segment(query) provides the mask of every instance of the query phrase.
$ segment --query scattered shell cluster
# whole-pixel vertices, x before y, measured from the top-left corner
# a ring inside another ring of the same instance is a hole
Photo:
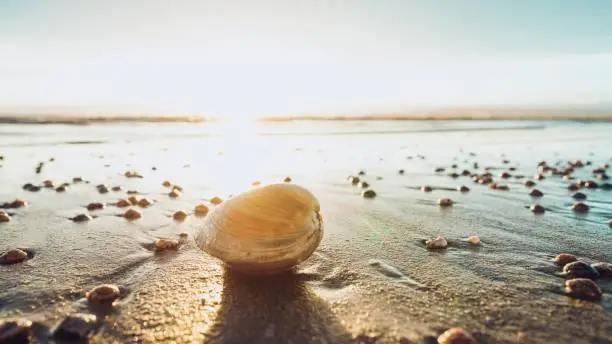
[[[567,253],[561,253],[553,259],[555,264],[563,269],[559,274],[567,279],[565,283],[564,291],[568,296],[581,299],[595,301],[601,299],[602,295],[602,291],[595,281],[602,276],[612,276],[612,265],[604,262],[600,262],[589,264],[579,260],[575,255]]]

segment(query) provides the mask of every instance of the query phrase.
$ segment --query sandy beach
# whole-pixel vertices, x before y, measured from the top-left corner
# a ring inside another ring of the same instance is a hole
[[[552,261],[559,253],[568,253],[587,263],[612,262],[612,191],[601,186],[611,181],[596,180],[600,187],[579,189],[587,196],[588,213],[576,214],[567,186],[580,180],[593,180],[592,169],[610,163],[612,122],[532,121],[333,121],[270,123],[114,123],[77,126],[8,124],[0,125],[0,203],[25,200],[27,207],[5,209],[11,220],[0,224],[0,253],[19,247],[31,253],[25,262],[0,266],[0,320],[29,319],[34,342],[65,342],[48,334],[68,315],[96,314],[82,337],[94,343],[436,343],[436,338],[450,327],[462,327],[481,343],[612,343],[612,277],[603,275],[595,281],[603,293],[601,300],[589,301],[566,295],[561,268]],[[176,210],[191,211],[198,202],[214,208],[209,202],[214,195],[224,199],[250,189],[254,180],[266,184],[282,182],[286,176],[311,191],[320,201],[325,227],[323,241],[312,256],[289,273],[264,277],[246,276],[230,270],[194,245],[193,234],[206,218],[189,215],[184,222],[171,219]],[[589,164],[575,170],[572,181],[546,173],[543,180],[534,180],[543,197],[532,198],[523,182],[537,174],[540,160],[560,168],[575,158]],[[84,300],[87,291],[105,282],[119,286],[122,294],[112,308],[97,309]],[[127,210],[112,204],[131,195],[153,201],[147,208],[133,206],[143,217],[131,222],[120,216]],[[183,231],[189,235],[178,250],[151,251],[154,239],[178,239]],[[484,174],[486,166],[496,182],[509,186],[507,191],[475,183],[470,174]],[[362,188],[346,179],[360,173],[377,195],[371,199],[361,197]],[[428,251],[424,242],[440,235],[447,239],[448,248]],[[165,180],[184,189],[177,198],[169,198]],[[55,186],[32,192],[23,188],[24,184],[41,185],[49,179]],[[85,207],[92,202],[105,202],[104,209],[90,211]],[[547,210],[538,216],[528,209],[536,202]],[[435,202],[444,197],[454,200],[452,207],[441,207]],[[93,217],[84,223],[69,220],[82,213]],[[472,246],[465,239],[479,235],[482,244]],[[125,171],[137,171],[143,178],[127,178]],[[99,193],[98,184],[108,185],[108,193]],[[434,188],[432,192],[420,191],[425,184]],[[66,182],[65,192],[54,189]],[[470,192],[456,191],[463,184]]]

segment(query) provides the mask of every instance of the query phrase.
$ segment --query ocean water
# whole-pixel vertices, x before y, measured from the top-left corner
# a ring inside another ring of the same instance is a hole
[[[325,238],[312,260],[304,263],[304,269],[318,269],[321,274],[334,274],[335,268],[359,272],[356,282],[385,284],[398,282],[389,278],[389,271],[397,271],[416,285],[439,285],[453,290],[458,284],[470,289],[502,288],[501,295],[520,304],[527,300],[514,294],[515,290],[529,291],[551,301],[542,308],[569,302],[558,290],[564,281],[556,275],[550,259],[560,252],[574,253],[586,261],[612,261],[612,230],[606,222],[612,218],[612,191],[585,190],[591,210],[587,215],[575,215],[570,208],[573,202],[566,187],[570,182],[552,176],[536,183],[545,196],[534,201],[518,178],[500,181],[510,186],[510,191],[498,191],[473,183],[470,177],[451,178],[444,173],[435,173],[433,169],[458,164],[457,171],[483,172],[484,167],[492,167],[494,175],[511,166],[517,169],[511,173],[533,176],[541,159],[552,165],[578,159],[593,163],[575,173],[576,178],[593,179],[589,170],[604,163],[612,163],[612,122],[542,121],[315,121],[311,122],[159,124],[117,123],[86,125],[42,125],[4,124],[0,126],[0,182],[0,202],[20,198],[29,201],[29,208],[13,210],[13,221],[0,225],[0,251],[19,246],[34,250],[35,257],[22,264],[0,267],[0,316],[9,317],[18,314],[43,314],[55,308],[67,309],[90,287],[106,282],[120,284],[135,292],[170,260],[181,260],[181,255],[162,259],[141,246],[157,238],[176,238],[179,232],[196,230],[200,220],[193,218],[178,224],[168,217],[174,210],[186,210],[217,195],[223,198],[248,189],[252,181],[279,182],[287,175],[319,196],[326,221]],[[75,224],[67,218],[87,211],[83,206],[92,201],[109,202],[126,197],[125,190],[138,190],[141,196],[157,201],[152,207],[143,210],[143,219],[130,223],[117,216],[121,210],[111,206],[93,213],[99,217],[85,224]],[[359,188],[348,183],[347,177],[361,171],[378,195],[375,199],[362,199]],[[23,183],[41,184],[43,180],[71,183],[65,194],[46,189],[33,193],[22,190]],[[422,240],[443,234],[453,245],[443,253],[426,252]],[[599,282],[605,294],[598,308],[607,318],[612,307],[612,282],[607,278]],[[164,179],[183,186],[186,192],[174,201],[166,196],[168,190],[160,185]],[[480,235],[484,245],[479,249],[467,248],[463,241],[468,235]],[[97,194],[95,184],[122,185],[125,191]],[[322,283],[313,287],[324,300],[331,300],[338,296]],[[549,210],[542,216],[534,216],[526,207],[537,201]],[[451,209],[442,209],[434,203],[441,197],[449,197],[457,202]],[[369,310],[380,313],[386,310],[373,296]],[[129,179],[122,175],[127,170],[139,171],[145,178]],[[427,184],[438,188],[431,193],[422,193],[417,187]],[[467,185],[472,191],[464,194],[452,191],[458,185]],[[594,338],[608,330],[599,328],[585,331]],[[187,245],[181,250],[202,255],[194,245]],[[400,307],[393,312],[415,316],[411,310]],[[79,176],[91,183],[72,184],[71,179]],[[45,162],[40,175],[34,172],[38,162]],[[406,289],[404,297],[413,297],[414,289]],[[356,288],[354,297],[363,297]],[[567,335],[578,336],[577,329]]]

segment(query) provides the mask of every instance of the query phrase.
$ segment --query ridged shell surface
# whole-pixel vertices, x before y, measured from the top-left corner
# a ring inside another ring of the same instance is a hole
[[[271,274],[285,271],[305,260],[316,250],[323,236],[323,221],[318,200],[311,192],[304,188],[293,184],[273,184],[256,188],[234,196],[212,210],[194,234],[195,241],[202,250],[223,261],[231,268],[253,274]]]

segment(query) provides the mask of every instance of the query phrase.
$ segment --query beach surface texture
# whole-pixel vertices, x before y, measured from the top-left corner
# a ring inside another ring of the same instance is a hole
[[[7,330],[12,320],[32,321],[25,333],[35,342],[62,343],[74,338],[96,343],[438,343],[438,336],[450,328],[463,328],[478,343],[612,343],[612,277],[602,271],[594,281],[602,296],[589,300],[565,291],[565,281],[571,279],[553,259],[564,252],[587,264],[612,262],[612,194],[605,176],[611,174],[612,122],[563,121],[309,121],[278,123],[117,123],[78,125],[4,124],[0,126],[0,203],[9,221],[0,222],[0,253],[19,248],[28,255],[22,262],[0,265],[0,336],[7,343],[24,339]],[[318,197],[325,225],[323,240],[311,257],[288,273],[260,277],[246,276],[225,268],[222,262],[199,249],[192,238],[206,217],[193,214],[194,205],[202,203],[212,210],[215,195],[226,201],[259,181],[262,185],[281,182],[287,177]],[[87,292],[102,284],[118,285],[120,295],[111,306],[99,307],[85,298]],[[130,207],[117,207],[119,199],[148,199],[151,205],[130,205],[142,216],[130,220],[122,216]],[[441,235],[448,246],[431,250],[426,242]],[[575,192],[583,192],[588,211],[576,206]],[[172,218],[179,209],[188,214],[183,221]],[[539,203],[544,212],[537,215],[529,207]],[[22,207],[10,206],[16,198],[28,202]],[[365,189],[375,191],[375,197],[363,197]],[[530,196],[533,187],[542,192],[540,197]],[[176,245],[162,246],[159,238]],[[87,205],[94,202],[105,203],[99,207]],[[525,179],[536,183],[526,188]],[[573,172],[561,174],[571,165]]]

